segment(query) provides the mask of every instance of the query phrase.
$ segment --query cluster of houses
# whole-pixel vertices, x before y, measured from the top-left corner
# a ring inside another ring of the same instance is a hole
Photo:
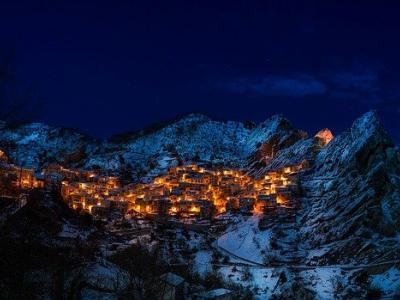
[[[263,212],[268,213],[274,211],[276,207],[285,208],[293,208],[292,194],[296,189],[296,174],[302,169],[303,165],[289,166],[277,171],[272,171],[261,178],[255,179],[240,170],[228,169],[214,169],[192,164],[170,168],[167,174],[156,177],[145,183],[122,185],[117,177],[103,175],[100,171],[71,170],[58,165],[50,165],[37,174],[33,169],[21,168],[9,163],[4,153],[0,151],[0,178],[9,180],[13,186],[22,190],[37,188],[43,188],[47,185],[56,183],[61,189],[62,198],[73,208],[84,210],[98,216],[106,216],[112,211],[128,212],[145,215],[163,217],[167,216],[211,218],[215,215],[228,211],[238,211],[242,213]]]
[[[78,180],[73,180],[63,177],[61,184],[61,194],[63,198],[72,208],[86,210],[95,215],[107,215],[111,209],[116,209],[125,213],[130,207],[131,202],[130,199],[130,185],[124,186],[121,185],[117,177],[109,176],[102,176],[95,172],[89,171],[87,172],[80,172]]]
[[[24,168],[10,163],[8,157],[4,152],[0,150],[0,177],[2,185],[0,193],[1,193],[1,196],[10,196],[17,190],[27,190],[35,188],[42,188],[45,186],[45,182],[44,177],[40,174],[36,173],[34,169]]]
[[[282,207],[290,206],[292,192],[296,189],[296,173],[301,169],[301,165],[288,167],[282,170],[271,172],[259,179],[255,179],[240,170],[224,169],[213,170],[193,164],[171,168],[167,174],[156,177],[150,182],[137,184],[121,185],[118,178],[108,176],[104,177],[92,172],[80,172],[78,181],[72,172],[72,178],[63,177],[61,189],[62,196],[73,208],[86,210],[95,215],[105,216],[111,209],[118,209],[124,213],[129,212],[146,215],[161,216],[169,216],[210,218],[216,214],[228,211],[239,211],[243,213],[261,212],[278,206]]]

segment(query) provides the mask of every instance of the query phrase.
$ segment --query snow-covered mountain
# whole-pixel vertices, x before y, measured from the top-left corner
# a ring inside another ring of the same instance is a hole
[[[374,112],[369,112],[354,122],[352,127],[338,136],[317,154],[314,166],[308,175],[301,178],[304,199],[301,235],[305,247],[311,249],[320,249],[320,255],[312,258],[314,262],[337,263],[350,263],[381,262],[400,258],[400,246],[398,238],[400,231],[400,154],[391,141]]]
[[[97,166],[117,170],[127,163],[131,165],[134,170],[141,170],[142,174],[157,174],[167,166],[165,157],[175,157],[177,160],[167,160],[174,164],[178,161],[188,162],[193,161],[233,167],[247,167],[249,158],[265,152],[264,147],[273,145],[278,149],[286,147],[295,141],[306,136],[303,132],[293,128],[289,121],[279,115],[273,116],[253,128],[246,127],[244,123],[231,121],[223,122],[213,120],[203,115],[191,114],[149,134],[138,134],[125,136],[123,140],[109,140],[102,144],[101,150],[86,161],[86,167],[91,168]]]
[[[30,123],[14,127],[5,127],[0,130],[0,148],[7,153],[14,163],[26,167],[38,169],[47,164],[52,163],[60,163],[66,165],[79,165],[86,157],[90,153],[96,148],[96,141],[93,139],[72,129],[59,128],[51,127],[41,123]]]
[[[143,130],[136,133],[116,136],[104,141],[98,141],[77,132],[65,129],[55,128],[39,123],[26,124],[15,128],[6,127],[0,131],[0,146],[6,151],[15,162],[27,167],[39,168],[49,162],[58,162],[68,166],[77,166],[87,168],[98,168],[115,171],[128,167],[132,169],[137,178],[149,175],[155,175],[180,161],[185,162],[192,161],[230,166],[246,166],[248,158],[254,156],[259,156],[274,147],[275,151],[288,146],[299,139],[305,137],[306,134],[293,128],[289,121],[281,116],[274,116],[254,127],[247,126],[243,123],[230,121],[225,122],[213,120],[205,115],[197,114],[190,114],[165,125]]]

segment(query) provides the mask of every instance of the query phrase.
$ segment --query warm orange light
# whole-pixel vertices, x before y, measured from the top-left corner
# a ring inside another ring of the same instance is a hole
[[[281,205],[286,203],[287,201],[287,200],[284,196],[280,195],[278,195],[277,198],[276,202]]]
[[[91,212],[93,206],[86,203],[86,198],[96,199],[97,206],[101,206],[103,199],[118,201],[129,201],[135,210],[153,214],[156,203],[161,197],[169,199],[173,205],[168,212],[175,215],[180,209],[175,206],[177,202],[185,200],[190,202],[184,205],[193,215],[200,212],[202,208],[196,200],[210,201],[216,208],[218,213],[226,213],[225,206],[233,199],[238,200],[234,208],[239,208],[240,198],[253,198],[257,202],[254,212],[262,213],[264,206],[264,202],[257,203],[258,196],[280,193],[281,189],[290,183],[288,176],[299,170],[302,166],[291,166],[285,167],[280,170],[272,171],[260,179],[255,179],[239,171],[231,169],[215,170],[210,170],[194,165],[171,168],[168,174],[154,178],[151,183],[131,185],[124,187],[118,187],[118,178],[110,177],[102,177],[93,173],[79,172],[80,178],[97,177],[92,182],[74,182],[62,181],[63,188],[62,193],[65,198],[71,196],[80,198],[79,203],[73,204],[73,208],[83,207]],[[33,177],[23,177],[16,184],[21,186],[32,187],[41,186],[45,182],[38,181]],[[285,196],[278,195],[276,200],[278,204],[283,205],[289,201]],[[145,199],[153,202],[137,202]],[[179,193],[172,194],[173,190]],[[137,203],[146,203],[142,206]],[[197,174],[205,174],[200,176]]]
[[[196,213],[200,212],[200,208],[195,206],[192,206],[190,210],[191,212]]]

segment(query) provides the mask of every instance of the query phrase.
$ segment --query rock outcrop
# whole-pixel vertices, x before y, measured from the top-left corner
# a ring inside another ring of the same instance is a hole
[[[301,184],[303,191],[303,215],[301,221],[302,226],[301,231],[302,247],[311,250],[308,258],[309,262],[328,263],[353,263],[389,261],[400,258],[400,249],[397,237],[400,227],[400,156],[381,124],[375,112],[369,112],[354,122],[352,127],[338,136],[319,152],[315,159],[315,164],[306,176],[301,177]]]
[[[259,156],[258,161],[252,163],[249,167],[251,176],[259,177],[264,175],[269,171],[282,169],[286,166],[298,165],[304,162],[313,163],[319,151],[329,143],[333,139],[333,135],[329,129],[324,129],[318,132],[314,137],[308,138],[306,134],[301,131],[295,131],[292,129],[289,139],[286,139],[287,143],[278,145],[275,147],[276,151],[273,155],[266,154],[261,151],[257,151],[254,155],[264,154],[264,161]],[[265,144],[271,143],[268,140]]]
[[[325,146],[329,143],[331,142],[331,141],[334,137],[332,133],[329,129],[326,128],[318,132],[315,136],[320,142],[321,146]]]
[[[273,167],[275,161],[279,161],[279,157],[285,157],[286,160],[295,156],[297,161],[299,151],[304,153],[304,149],[299,149],[300,144],[301,145],[307,144],[307,133],[303,131],[295,129],[288,120],[280,116],[275,116],[262,124],[268,124],[270,129],[268,134],[262,137],[257,144],[257,148],[254,148],[247,153],[251,153],[249,157],[247,166],[250,175],[257,177],[265,174],[265,172]],[[286,154],[293,151],[297,151],[291,155]],[[279,163],[275,163],[275,165],[279,165]]]

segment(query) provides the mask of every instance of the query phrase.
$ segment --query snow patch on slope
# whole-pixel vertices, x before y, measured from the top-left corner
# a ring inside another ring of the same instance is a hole
[[[224,250],[246,260],[260,264],[263,264],[265,251],[268,251],[269,247],[269,239],[271,235],[271,230],[261,231],[258,228],[258,223],[262,215],[254,215],[245,220],[238,226],[232,225],[226,233],[218,238],[217,245]]]

